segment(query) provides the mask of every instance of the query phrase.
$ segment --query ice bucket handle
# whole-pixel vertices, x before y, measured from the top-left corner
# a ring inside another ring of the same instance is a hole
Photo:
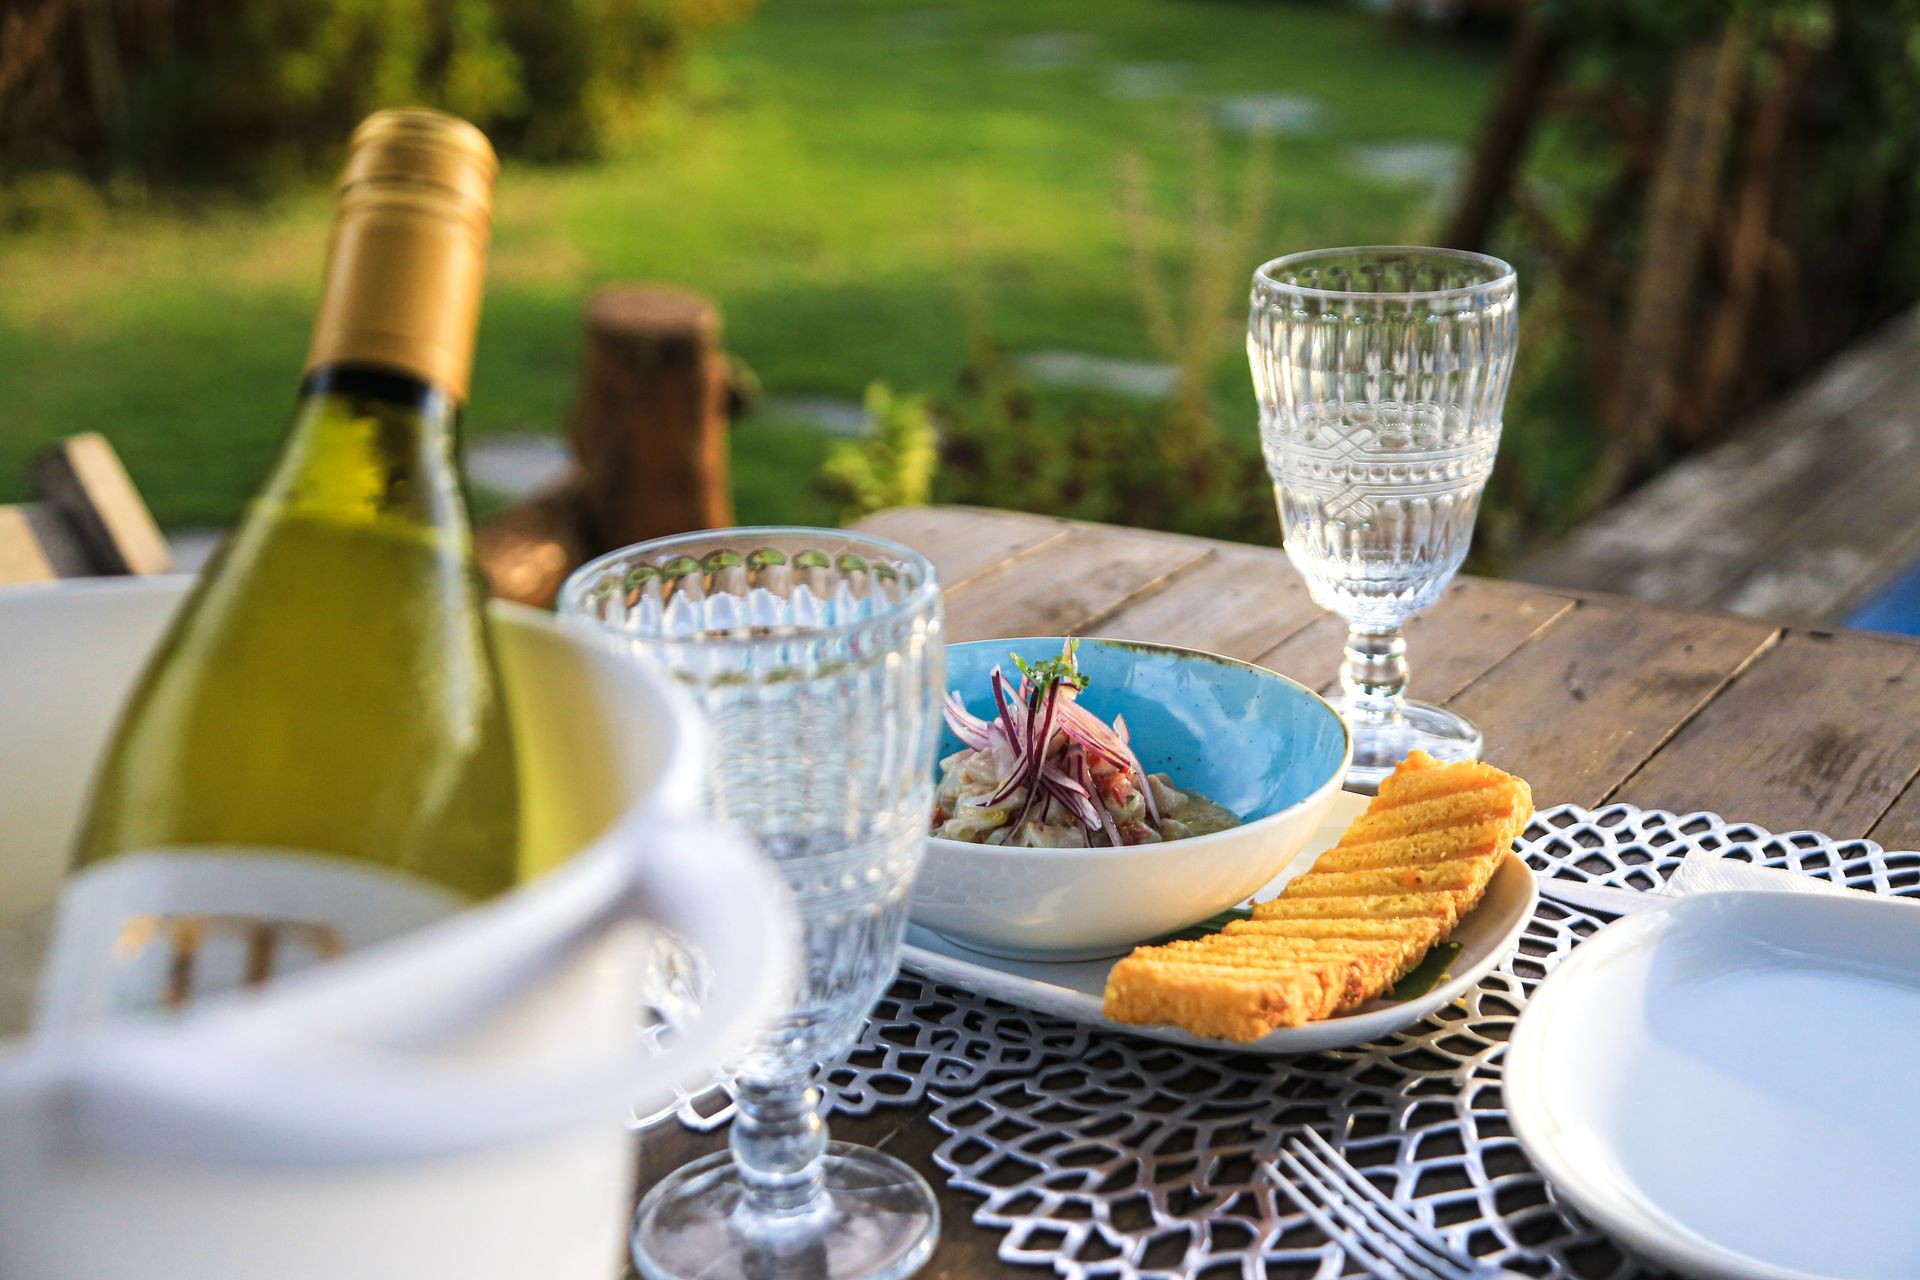
[[[93,1043],[38,1046],[42,1087],[60,1094],[59,1146],[211,1162],[317,1165],[425,1157],[540,1138],[603,1115],[612,1125],[643,1084],[690,1083],[770,1016],[791,982],[795,935],[784,889],[756,849],[733,831],[701,819],[645,811],[629,815],[605,839],[539,884],[390,945],[284,981],[268,995],[212,1008],[173,1027],[100,1033]],[[513,1000],[610,929],[636,921],[672,930],[706,957],[708,983],[697,1014],[663,1051],[635,1044],[582,1061],[511,1069],[449,1054],[436,1060],[419,1047]],[[503,912],[521,915],[506,932],[482,917]],[[432,1016],[420,1017],[422,993],[437,997]]]

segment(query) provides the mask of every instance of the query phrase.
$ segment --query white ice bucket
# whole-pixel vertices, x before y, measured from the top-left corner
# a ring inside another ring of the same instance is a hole
[[[401,939],[285,979],[261,995],[214,999],[175,1022],[107,1026],[73,1041],[21,1036],[0,1046],[0,1276],[8,1280],[163,1278],[602,1280],[618,1273],[635,1167],[625,1115],[708,1070],[772,1011],[790,975],[792,936],[783,898],[748,847],[696,818],[705,733],[692,704],[661,675],[529,611],[494,606],[503,671],[520,741],[530,854],[554,868],[503,898]],[[187,588],[184,580],[113,580],[0,590],[0,923],[53,901],[92,769],[131,682]],[[634,1027],[650,943],[665,928],[704,952],[710,972],[697,1021],[663,1055],[638,1046]]]

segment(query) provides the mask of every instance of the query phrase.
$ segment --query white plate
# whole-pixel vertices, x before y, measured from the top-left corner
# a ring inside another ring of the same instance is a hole
[[[1449,980],[1422,997],[1400,1002],[1376,1000],[1347,1015],[1280,1030],[1247,1044],[1198,1037],[1176,1028],[1115,1023],[1103,1017],[1102,1004],[1111,959],[1079,962],[1022,961],[979,953],[921,926],[908,925],[902,962],[918,973],[1036,1011],[1181,1045],[1273,1054],[1291,1054],[1352,1045],[1377,1039],[1417,1021],[1465,993],[1508,954],[1533,912],[1538,896],[1531,871],[1511,853],[1496,871],[1482,903],[1457,926],[1450,939],[1463,944]],[[1335,797],[1322,823],[1288,867],[1252,897],[1268,898],[1333,844],[1367,805],[1369,797],[1343,792]]]
[[[1840,897],[1739,891],[1691,897],[1614,923],[1572,953],[1534,993],[1518,1023],[1506,1058],[1504,1096],[1515,1131],[1538,1167],[1576,1207],[1631,1248],[1682,1272],[1715,1280],[1872,1280],[1920,1276],[1920,1108],[1915,1099],[1915,1072],[1920,1069],[1920,918],[1910,904],[1859,894]]]

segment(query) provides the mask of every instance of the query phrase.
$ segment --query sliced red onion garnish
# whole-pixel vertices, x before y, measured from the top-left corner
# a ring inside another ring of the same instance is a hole
[[[1158,823],[1159,814],[1144,768],[1125,741],[1119,738],[1113,730],[1077,704],[1069,703],[1067,732],[1088,746],[1089,750],[1117,767],[1126,769],[1136,780],[1138,788],[1145,796],[1145,807],[1151,821]]]
[[[1043,768],[1043,779],[1054,786],[1063,788],[1077,795],[1085,796],[1090,794],[1089,789],[1071,775],[1052,763],[1048,763]]]
[[[1013,687],[998,667],[989,676],[998,715],[987,721],[972,716],[957,693],[948,693],[944,716],[958,738],[975,750],[988,751],[1003,774],[991,797],[963,801],[974,807],[998,807],[1025,791],[1013,828],[1056,805],[1085,829],[1087,842],[1125,843],[1095,783],[1094,765],[1126,771],[1143,795],[1146,813],[1155,824],[1160,817],[1146,773],[1129,745],[1130,730],[1119,716],[1111,728],[1076,703],[1076,695],[1085,682],[1073,665],[1073,643],[1069,641],[1061,659],[1022,668],[1018,685]],[[1029,671],[1039,674],[1043,685],[1037,690]]]
[[[1017,747],[1024,740],[1025,704],[1021,702],[1022,714],[1017,720],[1007,697],[1005,678],[997,667],[991,674],[990,681],[995,700],[1009,741]]]
[[[944,717],[948,726],[965,745],[975,750],[985,750],[989,748],[992,736],[990,724],[971,715],[957,692],[949,691],[944,706]]]
[[[1095,785],[1092,776],[1091,767],[1084,752],[1078,753],[1078,763],[1082,783],[1092,797],[1099,821],[1111,845],[1117,847],[1123,843],[1111,814],[1107,809],[1103,801],[1093,794]]]

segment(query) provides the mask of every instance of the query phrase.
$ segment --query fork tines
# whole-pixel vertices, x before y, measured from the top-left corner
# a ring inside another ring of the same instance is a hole
[[[1267,1166],[1281,1188],[1331,1240],[1373,1275],[1384,1280],[1483,1280],[1503,1273],[1453,1248],[1370,1182],[1315,1130],[1308,1129],[1288,1141],[1278,1157],[1282,1170]]]

